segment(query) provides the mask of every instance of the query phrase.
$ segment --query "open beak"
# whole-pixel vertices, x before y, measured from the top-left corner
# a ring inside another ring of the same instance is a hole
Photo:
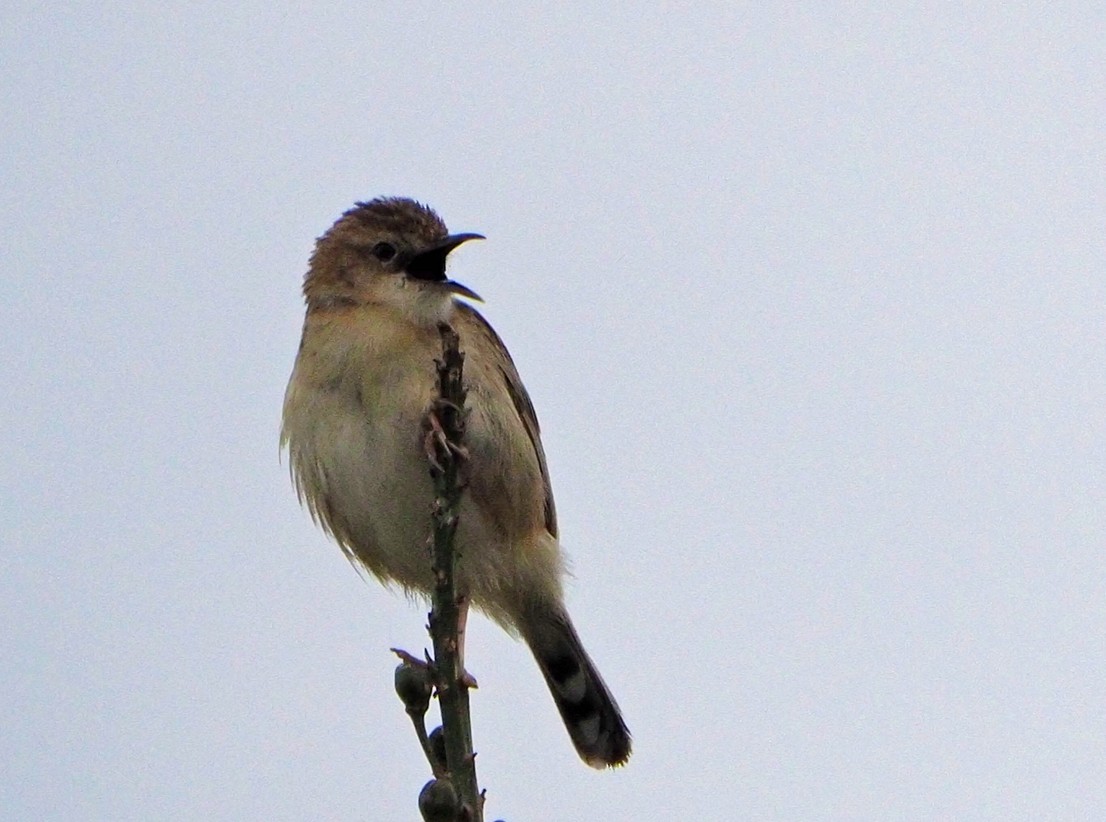
[[[412,278],[429,282],[439,283],[452,292],[479,301],[483,301],[477,294],[467,287],[454,281],[445,279],[446,260],[450,252],[466,241],[486,238],[482,235],[475,233],[461,233],[448,236],[417,253],[408,262],[405,268],[406,274]]]

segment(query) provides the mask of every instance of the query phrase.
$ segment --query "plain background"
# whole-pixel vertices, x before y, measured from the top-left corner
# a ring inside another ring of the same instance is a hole
[[[490,820],[1092,819],[1106,817],[1106,351],[1106,170],[1102,4],[700,4],[328,3],[41,4],[10,0],[0,14],[2,215],[0,329],[0,817],[15,820],[416,820],[415,798],[428,774],[392,685],[390,646],[424,647],[424,609],[361,579],[298,507],[276,448],[281,401],[301,330],[300,282],[315,237],[357,199],[408,194],[434,205],[452,229],[488,235],[456,255],[451,274],[486,297],[485,312],[508,343],[540,412],[566,546],[575,561],[569,604],[636,737],[628,768],[597,774],[578,762],[528,652],[480,618],[470,632],[475,737]]]

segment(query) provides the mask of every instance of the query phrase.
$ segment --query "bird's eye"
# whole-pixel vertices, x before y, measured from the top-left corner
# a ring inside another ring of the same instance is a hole
[[[394,245],[386,242],[379,242],[371,248],[372,255],[382,262],[387,262],[393,259],[397,255],[397,250]]]

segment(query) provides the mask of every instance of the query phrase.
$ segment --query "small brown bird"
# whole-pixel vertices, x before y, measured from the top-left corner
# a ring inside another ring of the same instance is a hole
[[[409,199],[385,198],[355,205],[318,239],[303,286],[307,309],[302,341],[285,398],[281,442],[288,449],[295,488],[315,519],[353,559],[384,581],[427,596],[433,587],[427,543],[434,492],[425,449],[425,421],[437,395],[435,359],[440,356],[439,323],[450,322],[460,338],[468,396],[466,488],[455,541],[462,558],[456,574],[459,594],[529,644],[580,757],[594,768],[622,765],[630,756],[631,740],[617,705],[579,639],[563,603],[564,560],[559,543],[553,497],[534,409],[505,345],[483,317],[456,296],[479,299],[470,289],[445,277],[446,257],[458,246],[480,234],[449,234],[443,221],[429,208]]]

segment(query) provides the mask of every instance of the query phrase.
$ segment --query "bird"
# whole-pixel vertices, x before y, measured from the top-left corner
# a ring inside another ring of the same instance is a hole
[[[588,765],[599,769],[624,765],[631,754],[631,737],[614,697],[583,646],[564,604],[565,555],[559,543],[556,511],[536,413],[509,352],[494,329],[469,301],[482,301],[472,289],[446,277],[446,258],[461,244],[485,237],[474,233],[451,234],[434,209],[407,197],[383,197],[355,204],[317,239],[302,286],[306,312],[301,341],[284,400],[281,436],[297,494],[313,518],[353,561],[388,586],[399,586],[410,594],[428,596],[434,586],[427,544],[434,490],[427,459],[426,423],[437,397],[436,357],[442,352],[438,325],[448,323],[458,335],[465,358],[463,372],[466,391],[465,480],[455,541],[460,557],[456,575],[458,595],[528,644],[578,754]]]

